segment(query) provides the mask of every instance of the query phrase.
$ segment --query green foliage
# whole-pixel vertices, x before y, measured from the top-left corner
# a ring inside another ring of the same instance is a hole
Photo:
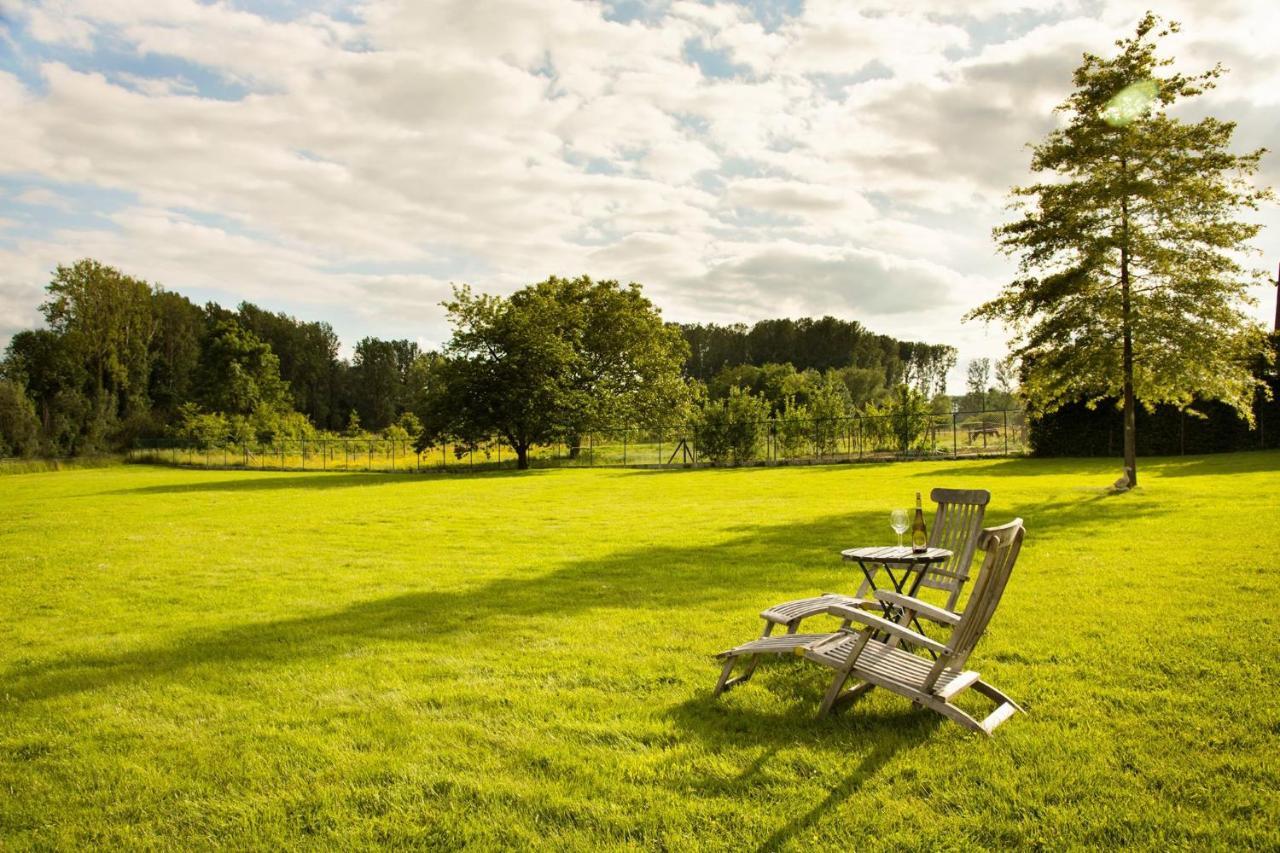
[[[348,415],[347,422],[343,434],[348,437],[359,437],[365,433],[358,410],[352,409]]]
[[[828,456],[836,453],[848,426],[846,419],[853,409],[847,386],[836,371],[828,371],[810,394],[809,415],[813,422],[812,430],[815,455]]]
[[[860,409],[883,398],[887,393],[883,371],[873,368],[848,367],[837,370],[837,373],[846,386],[851,407]]]
[[[455,289],[454,298],[446,304],[454,331],[442,362],[435,369],[437,387],[426,394],[423,421],[432,433],[424,442],[447,436],[462,444],[475,444],[496,434],[517,452],[518,467],[527,467],[529,447],[562,439],[571,440],[602,424],[632,423],[645,426],[671,422],[682,413],[688,392],[679,371],[685,351],[678,331],[663,324],[655,307],[642,295],[638,285],[621,286],[615,281],[594,282],[585,276],[575,279],[552,278],[505,297],[478,295],[465,286]]]
[[[894,380],[910,385],[927,398],[946,392],[946,379],[949,372],[956,364],[957,352],[953,347],[916,343],[902,343],[899,348],[903,369],[900,380]]]
[[[930,415],[929,403],[920,391],[904,383],[896,388],[892,397],[882,406],[870,406],[866,411],[863,426],[867,440],[874,446],[890,445],[903,454],[923,446],[923,442],[927,435]]]
[[[82,392],[89,379],[82,363],[77,361],[63,337],[49,330],[30,330],[15,333],[6,350],[2,373],[12,381],[24,387],[34,402],[42,433],[41,452],[49,453],[70,452],[79,446],[90,404]]]
[[[414,364],[421,355],[416,343],[406,340],[385,341],[367,336],[357,344],[351,370],[353,397],[360,415],[360,421],[367,430],[380,431],[394,424],[399,416],[413,403],[409,382]]]
[[[423,432],[423,425],[417,416],[411,412],[404,412],[396,422],[383,430],[383,437],[392,440],[404,442],[417,439]]]
[[[1050,411],[1070,402],[1120,399],[1126,410],[1126,468],[1134,479],[1134,400],[1148,407],[1164,403],[1186,408],[1198,399],[1223,401],[1248,418],[1257,384],[1249,363],[1263,348],[1262,329],[1242,310],[1250,301],[1246,288],[1264,274],[1244,269],[1239,259],[1260,227],[1239,217],[1273,196],[1251,184],[1265,149],[1237,155],[1230,146],[1235,124],[1208,117],[1192,122],[1170,116],[1169,107],[1214,87],[1223,70],[1219,65],[1199,75],[1161,74],[1173,61],[1157,57],[1155,40],[1177,31],[1173,24],[1158,32],[1159,20],[1149,13],[1113,59],[1087,54],[1074,76],[1075,90],[1058,109],[1066,121],[1035,148],[1031,169],[1049,176],[1046,181],[1012,190],[1022,216],[994,231],[1002,250],[1020,258],[1021,276],[969,316],[1005,322],[1014,332],[1013,354],[1021,363],[1022,392],[1035,410]],[[1126,95],[1124,110],[1114,103],[1117,94],[1146,81],[1154,84],[1155,95],[1142,110]]]
[[[908,380],[930,394],[944,389],[946,373],[955,362],[954,347],[902,341],[871,333],[855,321],[844,321],[829,316],[820,318],[762,320],[749,328],[745,325],[696,324],[681,326],[681,332],[690,348],[684,371],[690,377],[713,385],[719,372],[745,365],[759,367],[789,365],[796,372],[854,369],[871,371],[875,377],[856,376],[849,389],[859,406],[877,397],[875,390]],[[745,371],[736,376],[728,373],[712,396],[725,397],[730,387],[750,387],[754,393],[765,393],[778,413],[787,394],[795,394],[802,403],[805,399],[798,389],[769,388],[757,380],[757,376]]]
[[[294,441],[306,439],[314,439],[317,435],[316,429],[305,415],[292,409],[279,407],[261,406],[252,412],[249,418],[250,429],[258,442],[267,444],[282,441]]]
[[[809,448],[813,437],[811,414],[807,406],[796,403],[794,397],[789,397],[785,402],[781,414],[775,416],[774,426],[779,452],[784,458],[800,456]]]
[[[319,426],[333,429],[342,428],[341,418],[345,411],[344,404],[355,390],[348,387],[351,379],[348,366],[338,358],[339,341],[332,327],[327,322],[304,322],[283,313],[271,313],[249,303],[240,303],[236,317],[243,327],[268,344],[280,361],[279,374],[288,383],[291,395],[299,410]]]
[[[35,405],[26,394],[22,385],[9,379],[0,378],[0,457],[17,456],[33,456],[39,449],[39,421],[36,415]]]
[[[156,330],[151,346],[151,365],[149,393],[152,404],[164,413],[175,413],[180,406],[193,398],[205,326],[205,316],[200,307],[181,295],[157,287],[152,299],[152,308]]]
[[[247,415],[257,410],[281,410],[291,406],[287,385],[279,375],[279,361],[268,345],[246,330],[234,319],[213,319],[200,359],[198,371],[199,403],[207,410],[242,415]]]
[[[150,349],[156,326],[151,305],[152,292],[149,285],[91,259],[84,259],[68,267],[59,265],[47,289],[48,299],[40,307],[51,330],[62,337],[70,353],[87,368],[90,381],[88,391],[90,403],[108,419],[123,411],[145,405],[150,368]]]
[[[725,400],[710,400],[697,412],[692,425],[696,448],[700,458],[718,462],[730,461],[744,463],[753,461],[762,453],[769,426],[770,408],[768,402],[762,397],[734,388]]]
[[[179,407],[178,418],[177,436],[190,442],[200,449],[221,446],[231,439],[232,431],[229,418],[225,414],[218,412],[207,413],[200,410],[198,405],[192,402],[188,402]]]
[[[829,369],[823,374],[812,368],[799,373],[792,364],[770,364],[761,366],[741,365],[725,368],[714,376],[708,387],[708,396],[712,399],[725,399],[735,387],[764,398],[769,404],[772,415],[781,416],[789,404],[806,406],[816,396],[825,394],[828,400],[826,411],[840,413],[823,416],[844,417],[852,409],[884,396],[883,372],[874,368],[855,368]]]

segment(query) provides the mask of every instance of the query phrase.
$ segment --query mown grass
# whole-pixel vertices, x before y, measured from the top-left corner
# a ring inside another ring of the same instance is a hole
[[[1042,460],[684,471],[565,470],[449,476],[219,472],[132,467],[4,477],[0,491],[0,847],[337,847],[382,845],[587,848],[949,848],[1035,846],[1274,847],[1280,843],[1280,707],[1278,453],[1145,461],[1140,491],[1108,495],[1114,461]],[[887,511],[935,485],[991,488],[990,523],[1025,517],[1028,545],[974,665],[1030,708],[986,740],[878,691],[829,721],[813,719],[827,677],[802,661],[781,660],[718,701],[709,695],[719,668],[710,655],[758,632],[757,610],[780,599],[853,584],[839,548],[890,540]]]

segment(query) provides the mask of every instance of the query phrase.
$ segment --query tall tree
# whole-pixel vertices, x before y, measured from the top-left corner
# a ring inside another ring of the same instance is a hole
[[[602,426],[630,422],[657,422],[678,412],[685,390],[679,371],[687,351],[678,329],[664,325],[656,308],[641,294],[638,284],[624,287],[613,281],[594,282],[585,276],[575,279],[552,278],[516,292],[509,298],[473,293],[468,287],[458,288],[446,306],[454,330],[436,371],[440,392],[426,395],[429,405],[422,418],[432,432],[474,442],[498,435],[516,451],[519,468],[528,468],[530,448]]]
[[[93,403],[114,415],[145,406],[150,367],[150,347],[155,328],[151,302],[152,291],[149,285],[91,259],[83,259],[68,267],[59,265],[47,289],[49,296],[41,309],[52,331],[65,337],[67,345],[88,368],[91,386],[89,390]]]
[[[197,386],[201,405],[207,410],[229,414],[246,415],[261,410],[287,411],[291,404],[287,385],[280,376],[278,359],[267,344],[242,327],[234,317],[211,319],[197,371]]]
[[[155,322],[155,332],[152,342],[152,361],[149,387],[152,404],[163,413],[173,415],[183,403],[191,400],[205,326],[205,317],[201,308],[180,294],[157,288],[152,301],[152,311]]]
[[[414,363],[420,354],[417,344],[408,340],[382,340],[367,336],[356,345],[351,371],[353,397],[364,428],[373,431],[383,430],[395,422],[399,416],[411,406],[412,394],[407,383]]]
[[[1168,403],[1186,407],[1198,399],[1221,399],[1252,422],[1251,404],[1258,381],[1249,370],[1250,358],[1263,347],[1262,329],[1242,312],[1251,276],[1236,259],[1260,227],[1237,218],[1272,194],[1251,184],[1264,149],[1240,155],[1229,150],[1235,124],[1208,117],[1192,123],[1168,115],[1171,105],[1212,88],[1223,70],[1220,65],[1198,75],[1159,74],[1173,62],[1156,54],[1156,40],[1178,30],[1148,13],[1112,59],[1087,53],[1074,75],[1075,90],[1058,109],[1066,121],[1033,150],[1032,171],[1049,174],[1049,180],[1012,190],[1022,217],[995,230],[994,237],[1006,253],[1020,257],[1021,276],[969,317],[1004,321],[1015,332],[1013,353],[1022,363],[1023,392],[1032,406],[1046,412],[1082,398],[1091,405],[1120,397],[1124,423],[1124,485],[1137,485],[1135,406]]]
[[[281,376],[289,383],[292,396],[299,410],[320,426],[338,427],[349,410],[338,397],[340,374],[343,368],[338,359],[339,341],[331,326],[325,322],[306,322],[284,313],[273,313],[246,302],[240,304],[237,314],[242,326],[268,344],[279,359]]]
[[[81,392],[87,383],[88,374],[82,363],[70,349],[63,337],[47,329],[21,331],[14,335],[7,348],[2,373],[6,377],[24,386],[36,405],[42,431],[54,452],[67,451],[66,440],[68,431],[78,432],[80,424],[65,424],[67,411],[79,418],[85,402]]]
[[[969,399],[966,403],[966,407],[976,405],[985,410],[986,395],[990,386],[991,363],[989,359],[984,357],[970,360],[966,371],[966,388]]]

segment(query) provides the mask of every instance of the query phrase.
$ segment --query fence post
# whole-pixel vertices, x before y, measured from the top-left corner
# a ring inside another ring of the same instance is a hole
[[[953,412],[952,416],[953,422],[953,458],[958,458],[958,412]]]
[[[624,428],[623,433],[623,466],[625,467],[627,463],[628,429]]]
[[[658,434],[658,464],[662,466],[663,446],[664,428],[660,428]]]
[[[594,434],[589,432],[589,467],[594,467]]]
[[[1004,455],[1008,456],[1009,452],[1008,443],[1008,411],[1007,409],[1002,412],[1004,421],[1004,428],[1003,432],[1004,436]]]

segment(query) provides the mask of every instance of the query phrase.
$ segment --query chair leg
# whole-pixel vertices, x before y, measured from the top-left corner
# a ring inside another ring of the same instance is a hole
[[[842,692],[835,700],[832,707],[832,711],[837,711],[842,707],[851,703],[858,698],[873,689],[875,685],[869,682],[861,682]]]
[[[841,693],[851,674],[849,670],[838,670],[821,703],[818,714],[819,718],[824,717],[831,713]]]
[[[759,663],[761,655],[757,654],[750,654],[747,658],[743,671],[737,678],[729,678],[736,660],[733,656],[727,660],[713,694],[717,696],[734,686],[744,683],[752,677]],[[776,624],[767,620],[761,635],[762,638],[770,636]],[[794,633],[796,625],[792,624],[788,633]]]
[[[1026,713],[1026,710],[1004,693],[987,682],[980,680],[972,684],[971,688],[993,700],[997,705],[1006,704],[1011,705],[1017,712]]]
[[[990,732],[977,720],[956,706],[941,700],[933,700],[928,702],[921,702],[922,706],[941,714],[958,723],[969,730],[989,736]]]
[[[725,663],[718,681],[714,689],[713,696],[718,696],[734,685],[744,679],[730,679],[729,677],[737,660],[735,657],[729,657]]]

